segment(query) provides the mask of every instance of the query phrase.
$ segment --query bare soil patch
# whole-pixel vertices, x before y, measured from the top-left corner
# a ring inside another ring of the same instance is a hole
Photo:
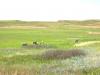
[[[93,35],[97,34],[95,35],[100,35],[100,32],[88,32],[88,34],[95,34]]]
[[[100,28],[100,25],[88,25],[86,26],[79,26],[77,27],[89,28],[97,29]]]
[[[74,45],[77,46],[84,46],[93,44],[98,43],[100,43],[100,41],[89,41],[85,42],[82,42]]]

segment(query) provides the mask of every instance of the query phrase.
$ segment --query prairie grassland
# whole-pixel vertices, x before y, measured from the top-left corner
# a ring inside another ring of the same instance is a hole
[[[15,20],[17,21],[0,21],[0,75],[99,75],[100,73],[100,64],[99,66],[100,60],[100,21],[91,20],[89,21],[68,21],[48,22],[27,22],[21,21]],[[46,60],[41,58],[41,55],[47,51],[59,50],[62,51],[69,51],[72,49],[79,49],[85,52],[86,54],[86,56],[77,56],[69,58],[63,59],[50,59]],[[33,42],[37,42],[38,43],[37,45],[33,45]],[[23,46],[23,44],[26,44],[26,46]],[[91,34],[89,33],[92,32]],[[75,41],[78,40],[77,42]]]

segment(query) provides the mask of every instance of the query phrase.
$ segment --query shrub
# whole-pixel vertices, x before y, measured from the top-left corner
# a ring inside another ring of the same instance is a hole
[[[85,54],[86,53],[81,50],[75,49],[73,49],[71,50],[66,51],[62,50],[50,50],[43,53],[42,56],[44,59],[64,59],[77,56],[84,56]]]
[[[26,43],[22,44],[22,48],[54,48],[56,47],[51,45],[45,44],[39,44],[37,43],[36,45],[35,41],[33,44],[28,44]]]

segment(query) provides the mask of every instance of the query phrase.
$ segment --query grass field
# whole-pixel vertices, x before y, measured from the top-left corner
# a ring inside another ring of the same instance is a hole
[[[17,20],[15,20],[10,21],[0,21],[0,75],[99,75],[100,73],[100,30],[100,22],[99,20],[95,20],[77,21],[68,21],[48,22],[26,22]],[[80,49],[86,52],[86,56],[79,57],[79,56],[63,59],[58,60],[56,59],[53,60],[51,59],[46,60],[41,58],[41,54],[49,50],[61,50],[68,51],[72,49]],[[33,42],[37,42],[38,44],[33,46]],[[27,46],[23,46],[23,44],[27,44]],[[77,40],[78,40],[78,42],[74,42]]]

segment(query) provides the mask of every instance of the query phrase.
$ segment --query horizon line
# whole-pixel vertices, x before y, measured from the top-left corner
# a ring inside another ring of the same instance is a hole
[[[15,19],[0,19],[0,21],[19,21],[32,22],[53,22],[66,21],[90,21],[91,20],[100,21],[100,19],[65,19],[53,20],[27,20]]]

